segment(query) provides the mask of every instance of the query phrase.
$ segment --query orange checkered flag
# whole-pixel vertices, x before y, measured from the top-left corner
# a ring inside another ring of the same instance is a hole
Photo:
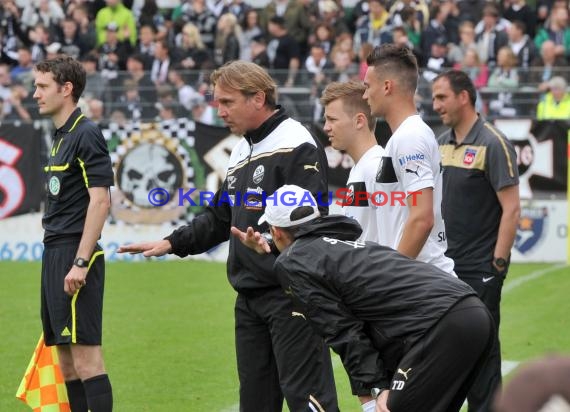
[[[46,347],[44,341],[42,333],[24,376],[16,393],[16,397],[32,408],[34,412],[71,412],[67,396],[66,388],[60,368],[56,346]]]

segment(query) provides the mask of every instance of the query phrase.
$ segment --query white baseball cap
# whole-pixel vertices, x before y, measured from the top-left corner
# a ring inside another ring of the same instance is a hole
[[[310,191],[295,185],[284,185],[276,190],[274,193],[266,198],[266,205],[264,213],[260,218],[258,222],[260,225],[266,222],[270,225],[284,228],[298,225],[312,220],[320,216],[317,202]]]

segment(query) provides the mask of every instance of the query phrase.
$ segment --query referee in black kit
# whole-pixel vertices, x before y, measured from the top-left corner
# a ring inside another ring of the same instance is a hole
[[[315,200],[309,191],[294,185],[285,185],[278,189],[270,198],[258,225],[267,223],[275,246],[280,252],[274,266],[281,284],[299,305],[299,315],[305,317],[333,350],[338,353],[350,378],[353,394],[358,395],[364,412],[451,412],[460,410],[468,390],[479,372],[493,343],[494,331],[491,315],[470,286],[433,265],[405,257],[393,249],[370,242],[357,242],[363,230],[356,220],[339,215],[321,217]],[[244,244],[260,253],[272,252],[265,237],[249,227],[245,233],[234,227],[231,232]]]
[[[81,64],[69,57],[59,57],[38,63],[34,68],[35,90],[33,97],[37,101],[40,115],[51,117],[56,128],[46,170],[47,199],[43,220],[45,248],[42,261],[41,294],[41,314],[45,344],[49,346],[57,345],[60,366],[66,385],[70,407],[73,412],[110,412],[113,404],[111,383],[105,370],[101,348],[103,295],[105,272],[103,252],[97,242],[100,237],[110,206],[109,188],[114,182],[111,162],[105,141],[98,127],[83,115],[77,104],[86,84],[86,74]]]

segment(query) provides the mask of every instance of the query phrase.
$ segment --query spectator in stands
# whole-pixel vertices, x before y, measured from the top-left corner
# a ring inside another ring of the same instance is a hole
[[[249,11],[254,10],[248,3],[243,0],[229,0],[224,6],[221,12],[222,15],[227,13],[231,13],[237,17],[238,23],[243,29],[247,24],[247,15]]]
[[[155,85],[163,84],[167,82],[169,68],[173,62],[171,58],[169,45],[166,40],[162,40],[155,43],[154,57],[151,68],[150,76]]]
[[[34,27],[40,22],[51,34],[56,32],[60,22],[65,16],[62,8],[59,2],[55,0],[29,0],[22,11],[20,22],[24,28],[30,28]]]
[[[279,17],[284,23],[284,28],[288,34],[294,39],[297,44],[297,48],[299,51],[299,58],[305,58],[307,51],[307,41],[312,29],[311,22],[307,12],[300,0],[272,0],[260,13],[260,27],[271,34],[270,23],[274,17]]]
[[[18,59],[18,49],[19,45],[28,41],[26,34],[20,27],[20,11],[13,0],[4,0],[0,9],[0,23],[1,57],[1,61],[11,64],[16,64]]]
[[[373,51],[374,47],[369,43],[363,43],[359,51],[358,60],[359,58],[359,79],[364,80],[365,75],[368,68],[367,62],[367,58],[369,54]]]
[[[61,52],[72,57],[76,60],[88,53],[93,48],[94,44],[85,44],[81,42],[82,38],[78,36],[78,26],[76,21],[70,17],[67,17],[60,23],[61,33],[58,37],[58,41],[61,45]]]
[[[338,51],[346,52],[349,57],[351,62],[357,62],[357,56],[354,50],[354,39],[352,34],[345,32],[336,36],[335,42],[333,47],[330,53],[332,57]]]
[[[477,51],[473,47],[466,50],[462,61],[453,65],[454,70],[462,70],[468,75],[477,90],[487,86],[489,75],[488,69],[486,65],[481,63]],[[482,100],[478,97],[476,104]]]
[[[490,112],[496,115],[507,116],[514,116],[516,112],[515,106],[513,100],[513,93],[519,86],[519,76],[517,66],[517,57],[509,46],[505,46],[498,51],[497,58],[497,64],[490,76],[488,82],[488,89],[497,92],[496,98],[491,101],[489,105]]]
[[[393,43],[399,46],[404,46],[408,48],[413,52],[416,57],[417,61],[423,63],[424,57],[419,49],[412,42],[409,38],[407,30],[402,26],[395,26],[392,30]]]
[[[567,89],[568,87],[568,82],[562,77],[556,76],[549,80],[549,92],[543,96],[537,106],[536,115],[537,120],[570,120],[570,94]]]
[[[318,6],[317,9],[316,20],[312,25],[316,24],[316,21],[321,22],[331,27],[336,36],[345,33],[352,33],[349,29],[343,17],[343,9],[339,2],[332,0],[322,0],[317,2]]]
[[[143,104],[147,106],[152,106],[157,100],[157,89],[150,77],[150,73],[144,70],[144,59],[139,54],[133,54],[127,58],[127,70],[123,77],[118,82],[114,81],[113,89],[120,89],[120,84],[127,79],[131,79],[135,81],[138,87],[138,93]],[[116,98],[111,99],[115,100]]]
[[[36,63],[45,59],[46,55],[46,48],[50,43],[50,35],[48,31],[42,23],[38,23],[28,32],[28,36],[31,43],[30,51],[31,51],[32,62]]]
[[[373,47],[392,42],[391,27],[389,18],[389,14],[384,3],[385,0],[369,0],[369,12],[361,17],[357,22],[354,37],[354,46],[357,51],[365,43],[370,43]]]
[[[206,0],[205,4],[210,11],[216,18],[217,20],[223,14],[223,10],[225,6],[225,0]]]
[[[0,98],[5,102],[8,98],[11,92],[10,89],[12,84],[12,80],[10,74],[10,66],[6,63],[0,63]],[[4,109],[6,109],[6,105],[4,103]]]
[[[166,24],[166,21],[163,15],[158,8],[156,0],[144,0],[144,3],[140,11],[140,14],[137,21],[138,27],[147,26],[153,27],[155,30],[155,40],[159,41],[167,37],[168,28]]]
[[[214,59],[217,65],[220,66],[230,61],[238,60],[240,56],[240,44],[243,42],[242,37],[242,32],[236,16],[230,13],[227,13],[220,16],[217,27],[214,55]]]
[[[178,103],[183,106],[186,110],[190,111],[191,107],[191,102],[195,97],[198,93],[193,87],[189,85],[185,78],[184,74],[179,68],[175,66],[170,69],[168,75],[168,81],[175,89],[177,91]]]
[[[112,22],[106,26],[106,33],[105,40],[102,45],[98,48],[99,56],[99,67],[101,70],[104,77],[108,79],[112,79],[117,78],[119,71],[122,71],[126,69],[126,59],[132,52],[132,48],[130,42],[127,40],[119,40],[119,27],[116,23]]]
[[[189,101],[191,117],[194,121],[209,125],[217,125],[217,120],[216,110],[211,106],[207,103],[204,96],[200,94],[197,94]]]
[[[555,0],[536,0],[536,9],[537,27],[542,28],[550,15],[551,10]]]
[[[352,9],[350,14],[348,17],[347,21],[350,32],[354,33],[356,29],[356,25],[358,20],[369,12],[369,4],[368,0],[358,0]]]
[[[204,0],[183,0],[180,6],[174,9],[172,13],[172,20],[175,21],[180,20],[186,23],[191,23],[196,26],[200,34],[202,41],[208,50],[213,50],[214,48],[215,33],[217,21],[215,16],[207,7]]]
[[[526,34],[526,30],[525,23],[517,20],[512,22],[512,25],[507,30],[509,41],[508,45],[517,57],[518,65],[520,69],[520,74],[521,78],[525,83],[528,79],[529,75],[529,69],[533,60],[535,59],[537,54],[535,45],[530,36]]]
[[[202,37],[197,26],[192,23],[186,23],[183,27],[181,34],[179,38],[177,52],[182,58],[179,63],[184,70],[192,70],[196,71],[201,70],[210,69],[214,67],[213,56],[202,40]],[[192,83],[196,83],[197,77],[196,75],[195,78],[190,80]]]
[[[240,59],[246,61],[252,61],[252,40],[258,36],[263,34],[263,31],[259,23],[259,16],[258,11],[252,8],[247,11],[244,16],[242,26],[242,43],[240,46]]]
[[[266,69],[270,69],[270,63],[269,58],[267,52],[267,41],[263,35],[258,35],[252,39],[251,46],[251,58],[248,60]]]
[[[532,63],[531,77],[530,82],[537,86],[538,90],[543,92],[549,89],[548,82],[553,76],[568,76],[568,67],[564,58],[556,55],[556,46],[554,42],[550,40],[548,40],[542,43],[540,54]]]
[[[460,0],[457,5],[459,9],[462,21],[470,21],[475,24],[482,20],[482,14],[485,3],[486,5],[486,0]]]
[[[407,13],[402,14],[406,8],[411,8],[419,24],[417,28],[420,32],[428,26],[430,19],[429,9],[427,3],[423,0],[395,0],[389,10],[390,18],[394,26],[404,26],[407,19]]]
[[[98,69],[98,63],[99,59],[95,53],[90,53],[81,59],[82,65],[86,72],[86,82],[83,94],[82,96],[87,99],[97,99],[106,100],[110,95],[107,88],[108,84],[107,80]]]
[[[107,120],[105,114],[104,104],[103,101],[95,98],[86,99],[88,115],[89,119],[98,125],[101,130],[107,126]]]
[[[32,75],[33,63],[31,55],[31,50],[27,47],[21,44],[18,48],[18,60],[16,65],[11,69],[10,73],[13,82],[20,81],[31,85]]]
[[[431,7],[431,15],[432,17],[427,27],[421,34],[421,54],[427,59],[431,54],[431,45],[438,39],[444,38],[447,44],[448,39],[448,35],[445,23],[449,14],[450,8],[443,4]],[[420,67],[425,65],[425,60],[423,65],[420,62]]]
[[[339,49],[335,49],[332,53],[330,57],[333,64],[333,68],[328,76],[331,81],[342,82],[346,82],[352,80],[359,80],[358,71],[358,66],[351,58],[351,54],[345,50]]]
[[[452,65],[447,59],[447,39],[443,36],[436,39],[431,45],[431,52],[426,60],[425,68],[422,75],[426,81],[430,82],[440,73],[452,67]]]
[[[8,98],[5,102],[5,105],[7,102],[9,109],[4,114],[4,120],[29,122],[33,119],[27,108],[31,102],[29,98],[30,96],[29,92],[25,86],[18,82],[19,83],[13,83],[10,89],[10,94]]]
[[[315,26],[312,34],[309,37],[308,43],[310,48],[315,44],[319,44],[324,50],[326,55],[329,56],[335,43],[334,33],[332,27],[324,23],[320,23]]]
[[[82,45],[82,53],[89,53],[97,47],[97,35],[94,22],[89,17],[87,6],[84,4],[79,4],[72,10],[71,16],[77,24],[77,32],[78,44]]]
[[[491,3],[485,5],[483,12],[483,17],[481,23],[481,31],[478,33],[476,27],[476,36],[475,40],[477,45],[478,52],[481,62],[487,64],[491,69],[496,65],[498,50],[500,49],[508,44],[508,36],[502,27],[498,25],[499,19],[499,12],[497,6]]]
[[[293,37],[289,35],[287,29],[285,21],[283,17],[275,16],[270,19],[268,26],[268,30],[272,38],[267,47],[267,53],[270,61],[271,69],[274,70],[272,77],[276,80],[279,85],[290,87],[294,85],[297,72],[300,66],[300,62],[301,56],[298,43]]]
[[[61,43],[57,42],[52,42],[54,43],[49,44],[45,49],[47,59],[51,59],[55,58],[61,54],[61,47],[62,49]]]
[[[468,49],[476,49],[475,36],[475,27],[473,22],[467,20],[462,22],[459,26],[459,38],[460,40],[458,44],[450,43],[448,52],[447,57],[449,61],[453,64],[461,63],[464,59],[466,53]]]
[[[177,118],[177,111],[178,106],[173,103],[168,103],[164,104],[159,102],[156,105],[156,109],[158,113],[156,120],[162,122],[171,122]]]
[[[150,71],[152,67],[152,63],[154,59],[155,43],[155,39],[156,31],[153,25],[141,25],[139,29],[139,37],[136,45],[134,49],[134,52],[142,57],[144,64],[144,69]]]
[[[128,40],[133,48],[136,44],[137,38],[136,21],[134,15],[131,10],[124,6],[121,0],[105,0],[106,6],[100,9],[97,13],[95,20],[95,26],[97,34],[97,44],[101,46],[106,42],[109,32],[107,29],[108,25],[113,23],[118,29],[117,37],[119,41]]]
[[[113,104],[114,109],[123,111],[126,115],[128,119],[132,119],[133,121],[137,121],[141,120],[146,121],[153,119],[156,115],[157,112],[152,103],[144,102],[141,98],[137,83],[132,79],[125,79],[122,85],[122,92],[117,102]]]
[[[326,76],[326,72],[332,70],[332,63],[327,57],[324,47],[320,43],[316,43],[311,46],[310,53],[306,60],[305,59],[304,67],[307,72],[309,76],[308,80],[313,83],[319,83],[324,80]]]
[[[503,17],[513,23],[516,21],[522,22],[527,31],[523,32],[531,38],[534,38],[536,30],[536,13],[533,7],[529,6],[526,2],[526,0],[506,0],[503,4],[504,8]]]
[[[563,3],[558,3],[553,7],[549,21],[547,25],[538,31],[535,40],[535,44],[538,49],[540,49],[543,43],[547,40],[553,41],[555,45],[555,56],[562,57],[568,60],[570,57],[570,29],[568,19],[569,12],[566,4],[562,2]]]

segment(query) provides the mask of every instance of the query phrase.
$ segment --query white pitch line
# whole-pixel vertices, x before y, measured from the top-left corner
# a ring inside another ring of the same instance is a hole
[[[514,289],[530,281],[534,280],[552,272],[556,271],[567,266],[566,264],[558,264],[548,268],[532,272],[528,274],[515,279],[511,282],[509,282],[503,287],[502,292],[504,293],[508,293]]]

